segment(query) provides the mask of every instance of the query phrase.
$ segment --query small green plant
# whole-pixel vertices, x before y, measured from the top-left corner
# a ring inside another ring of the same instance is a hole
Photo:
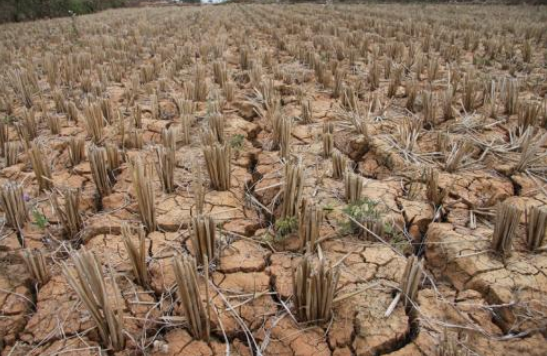
[[[49,222],[46,216],[40,211],[36,209],[35,208],[32,212],[32,215],[34,220],[34,224],[38,226],[42,230],[46,228],[49,223]]]
[[[3,118],[4,123],[9,124],[16,122],[18,120],[15,117],[8,115],[4,117]]]
[[[349,221],[343,225],[342,231],[349,233],[355,233],[361,230],[360,226],[357,223],[364,225],[365,223],[379,221],[381,215],[379,210],[377,209],[378,203],[374,201],[367,198],[363,198],[347,205],[341,210],[349,217]]]
[[[390,222],[385,222],[382,227],[384,235],[389,236],[389,243],[396,249],[400,252],[403,253],[409,252],[409,248],[412,247],[408,240],[406,239],[404,235],[394,224]]]
[[[235,134],[237,135],[233,135],[230,140],[230,145],[233,149],[238,150],[242,148],[243,146],[245,136],[241,134]]]
[[[287,217],[279,219],[275,222],[276,236],[277,239],[281,240],[285,238],[286,236],[295,231],[296,231],[298,223],[296,216],[289,216],[291,217]]]

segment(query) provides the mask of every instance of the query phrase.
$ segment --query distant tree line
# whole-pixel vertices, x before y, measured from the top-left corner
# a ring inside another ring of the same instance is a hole
[[[130,0],[0,0],[0,23],[5,22],[17,22],[51,17],[66,16],[72,13],[77,14],[88,14],[108,8],[119,7],[124,6],[128,3],[133,2]]]

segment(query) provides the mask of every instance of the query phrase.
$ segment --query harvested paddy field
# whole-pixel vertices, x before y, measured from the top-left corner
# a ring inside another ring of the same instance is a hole
[[[214,6],[170,6],[112,10],[90,15],[0,26],[0,355],[273,355],[307,356],[384,355],[547,355],[547,7],[520,6],[434,5],[226,5]]]

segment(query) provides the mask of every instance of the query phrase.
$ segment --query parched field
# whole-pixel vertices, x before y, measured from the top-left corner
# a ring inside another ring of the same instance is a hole
[[[547,355],[547,306],[547,7],[452,5],[229,5],[213,6],[171,6],[108,11],[94,15],[0,26],[0,355],[288,355],[292,356],[357,355]]]

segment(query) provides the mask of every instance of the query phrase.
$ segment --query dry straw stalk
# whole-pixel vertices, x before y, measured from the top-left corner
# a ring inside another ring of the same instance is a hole
[[[418,260],[418,256],[413,255],[408,258],[403,275],[401,282],[401,291],[403,299],[402,300],[404,307],[408,310],[412,309],[416,301],[417,294],[420,283],[422,279],[423,271],[422,262]]]
[[[28,220],[28,210],[24,198],[24,194],[22,186],[14,182],[8,182],[1,187],[0,194],[0,204],[5,214],[7,225],[19,232],[24,228]],[[22,237],[19,237],[20,244],[23,245]]]
[[[113,299],[107,293],[107,288],[101,265],[97,257],[90,251],[84,249],[80,252],[74,252],[72,256],[75,272],[64,262],[62,264],[63,273],[71,287],[76,293],[84,305],[88,310],[99,331],[100,336],[104,346],[117,351],[123,350],[125,346],[125,337],[123,333],[123,313],[121,308],[118,304],[118,298],[120,295],[113,273],[109,277],[114,295]]]
[[[283,197],[282,218],[295,217],[301,203],[304,180],[304,167],[300,164],[295,164],[294,162],[288,162],[285,166]]]
[[[517,230],[522,212],[515,206],[507,202],[505,202],[498,205],[496,216],[496,220],[491,244],[491,248],[498,253],[505,257],[509,255],[512,247],[512,240]]]
[[[81,137],[74,137],[74,136],[70,138],[69,143],[68,150],[71,167],[75,167],[83,161],[85,154],[85,140]]]
[[[231,186],[231,147],[227,144],[222,145],[218,144],[203,147],[204,155],[209,176],[213,189],[221,191],[229,190]]]
[[[50,168],[49,163],[43,156],[42,152],[37,146],[32,143],[28,153],[39,187],[39,191],[49,190],[53,187],[53,183],[51,179],[51,172]]]
[[[122,226],[122,234],[127,253],[135,276],[139,284],[144,287],[148,286],[149,280],[149,276],[146,263],[147,251],[146,245],[145,232],[141,224],[136,230],[137,236],[137,242],[132,238],[133,234],[130,227],[126,222]]]
[[[155,150],[156,156],[156,171],[162,185],[163,191],[167,193],[171,193],[175,190],[174,175],[175,168],[176,164],[176,160],[175,149],[171,146],[156,146]]]
[[[178,258],[175,256],[173,260],[173,264],[178,287],[178,292],[182,308],[186,317],[192,336],[197,339],[208,341],[210,336],[209,308],[204,306],[199,292],[198,277],[196,262],[191,256],[185,256]],[[207,269],[205,267],[206,275],[206,279],[205,283],[209,283]],[[209,297],[207,294],[207,304],[209,304]]]
[[[191,239],[195,252],[198,263],[203,265],[207,261],[211,261],[215,259],[216,243],[216,227],[214,219],[209,216],[200,215],[192,219]]]
[[[44,257],[40,250],[32,250],[28,249],[23,251],[23,258],[30,274],[33,280],[38,283],[42,286],[48,282],[50,278],[50,274]]]
[[[302,252],[306,251],[312,254],[315,250],[317,242],[320,236],[320,231],[324,216],[322,207],[317,207],[315,203],[308,201],[304,201],[299,218],[299,226],[298,231],[301,243],[301,248]]]
[[[347,169],[344,176],[345,194],[345,199],[348,204],[355,203],[361,199],[362,193],[362,189],[364,185],[364,178],[359,175],[354,173]]]
[[[63,228],[64,235],[69,239],[73,238],[81,231],[83,224],[79,209],[80,197],[81,193],[79,189],[73,189],[69,188],[64,190],[62,194],[64,202],[63,207],[59,202],[58,193],[51,194],[50,200],[57,216]]]
[[[156,214],[155,209],[155,198],[153,185],[153,181],[147,172],[146,167],[142,160],[138,157],[132,167],[133,173],[133,185],[137,199],[140,217],[148,233],[152,232],[157,230]]]
[[[339,279],[339,272],[338,268],[330,268],[326,260],[320,259],[315,269],[310,255],[304,257],[293,272],[294,304],[296,312],[296,317],[299,321],[313,323],[321,323],[327,321],[332,315],[332,307]]]
[[[88,157],[90,165],[92,175],[96,188],[97,193],[102,197],[107,196],[112,193],[112,189],[113,183],[112,176],[109,171],[109,167],[107,162],[107,153],[105,148],[93,145],[88,148]]]
[[[531,207],[527,213],[527,218],[528,222],[526,238],[527,246],[530,251],[535,251],[542,247],[546,237],[547,233],[547,208],[543,207]]]

